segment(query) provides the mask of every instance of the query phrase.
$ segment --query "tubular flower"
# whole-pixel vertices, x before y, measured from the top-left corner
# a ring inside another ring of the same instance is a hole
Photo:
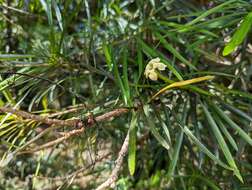
[[[161,70],[159,71],[165,70],[166,66],[164,63],[160,62],[160,58],[156,58],[151,60],[150,60],[147,65],[145,69],[145,72],[144,73],[146,78],[148,78],[154,81],[156,81],[158,78],[158,73],[157,75],[156,70]]]

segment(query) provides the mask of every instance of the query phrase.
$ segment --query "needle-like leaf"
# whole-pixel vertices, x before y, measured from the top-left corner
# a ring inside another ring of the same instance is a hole
[[[138,115],[134,110],[132,113],[131,123],[130,121],[129,136],[129,147],[128,164],[129,170],[131,175],[134,175],[135,171],[136,163],[136,143],[137,129],[136,127],[137,123]]]
[[[227,161],[232,168],[234,172],[234,173],[241,182],[243,182],[243,180],[239,170],[237,167],[232,155],[221,133],[219,129],[211,115],[206,106],[202,104],[203,109],[210,126],[211,126],[213,132],[224,155]]]

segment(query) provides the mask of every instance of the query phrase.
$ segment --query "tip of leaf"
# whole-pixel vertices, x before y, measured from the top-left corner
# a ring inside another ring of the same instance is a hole
[[[238,178],[241,183],[244,183],[243,179],[239,171],[240,170],[235,170],[234,173],[234,175]]]
[[[230,49],[229,46],[225,46],[225,48],[223,50],[222,55],[225,56],[226,56],[233,52],[233,49]]]

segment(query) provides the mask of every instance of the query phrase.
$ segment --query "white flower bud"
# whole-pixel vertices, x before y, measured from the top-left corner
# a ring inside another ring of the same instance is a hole
[[[157,81],[158,80],[158,76],[156,72],[154,71],[159,70],[161,70],[159,71],[165,70],[166,66],[165,64],[160,61],[160,58],[157,58],[150,60],[147,65],[145,69],[145,72],[144,73],[146,78],[148,78],[154,81]]]

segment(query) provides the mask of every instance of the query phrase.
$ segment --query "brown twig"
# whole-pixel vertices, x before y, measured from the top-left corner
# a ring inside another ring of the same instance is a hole
[[[53,146],[58,144],[70,138],[70,137],[79,135],[83,132],[85,128],[82,128],[78,129],[72,130],[64,134],[64,136],[57,139],[44,144],[39,146],[40,147],[31,150],[23,151],[22,151],[17,154],[28,154],[36,152]]]
[[[127,108],[119,108],[114,110],[113,110],[102,115],[98,116],[95,118],[93,119],[97,122],[105,121],[113,117],[116,117],[120,115],[128,112],[130,110]]]
[[[68,107],[70,108],[62,111],[60,111],[53,113],[49,114],[48,117],[50,118],[60,116],[71,113],[79,111],[85,109],[90,108],[85,104],[82,104],[78,105],[74,107]]]
[[[108,179],[96,188],[96,190],[101,190],[108,189],[110,187],[114,186],[116,181],[118,178],[119,172],[122,166],[123,162],[123,160],[127,152],[129,143],[129,132],[128,132],[123,144],[120,151],[119,150],[118,157],[115,162],[116,163],[114,169],[113,169],[111,174]]]
[[[24,118],[26,119],[30,119],[35,121],[49,125],[66,126],[75,127],[82,128],[80,127],[85,127],[84,124],[86,124],[79,119],[74,118],[74,119],[65,120],[55,119],[51,119],[46,116],[41,116],[29,113],[24,111],[18,110],[12,108],[6,107],[0,107],[0,112],[6,112],[11,113]],[[120,115],[128,112],[130,110],[127,108],[119,108],[109,112],[102,114],[104,115],[97,116],[97,117],[93,119],[97,122],[105,121],[113,117],[116,117]]]
[[[83,123],[79,120],[81,119],[62,120],[56,119],[49,119],[49,118],[45,116],[41,116],[29,113],[24,111],[18,110],[12,108],[6,107],[0,107],[0,112],[6,112],[11,113],[24,118],[33,120],[37,122],[43,123],[49,125],[65,126],[69,126],[73,127],[75,126],[79,127],[83,127]]]
[[[50,125],[61,126],[66,126],[75,127],[77,126],[78,128],[65,133],[64,134],[63,136],[55,140],[46,143],[46,144],[42,145],[37,148],[31,150],[23,151],[22,150],[33,142],[35,141],[33,140],[29,141],[28,144],[27,144],[23,146],[14,153],[17,154],[24,154],[36,152],[53,146],[58,144],[72,137],[73,136],[77,136],[83,133],[86,127],[90,127],[94,125],[96,121],[97,122],[100,122],[108,120],[112,118],[128,112],[130,110],[127,108],[119,108],[103,114],[94,118],[91,114],[90,116],[86,118],[86,121],[82,121],[79,119],[64,120],[54,119],[49,119],[48,117],[32,114],[27,112],[6,107],[0,107],[0,112],[8,112],[22,117],[28,119],[35,120],[35,121]],[[42,136],[38,134],[39,138]],[[36,140],[38,139],[36,135]]]

